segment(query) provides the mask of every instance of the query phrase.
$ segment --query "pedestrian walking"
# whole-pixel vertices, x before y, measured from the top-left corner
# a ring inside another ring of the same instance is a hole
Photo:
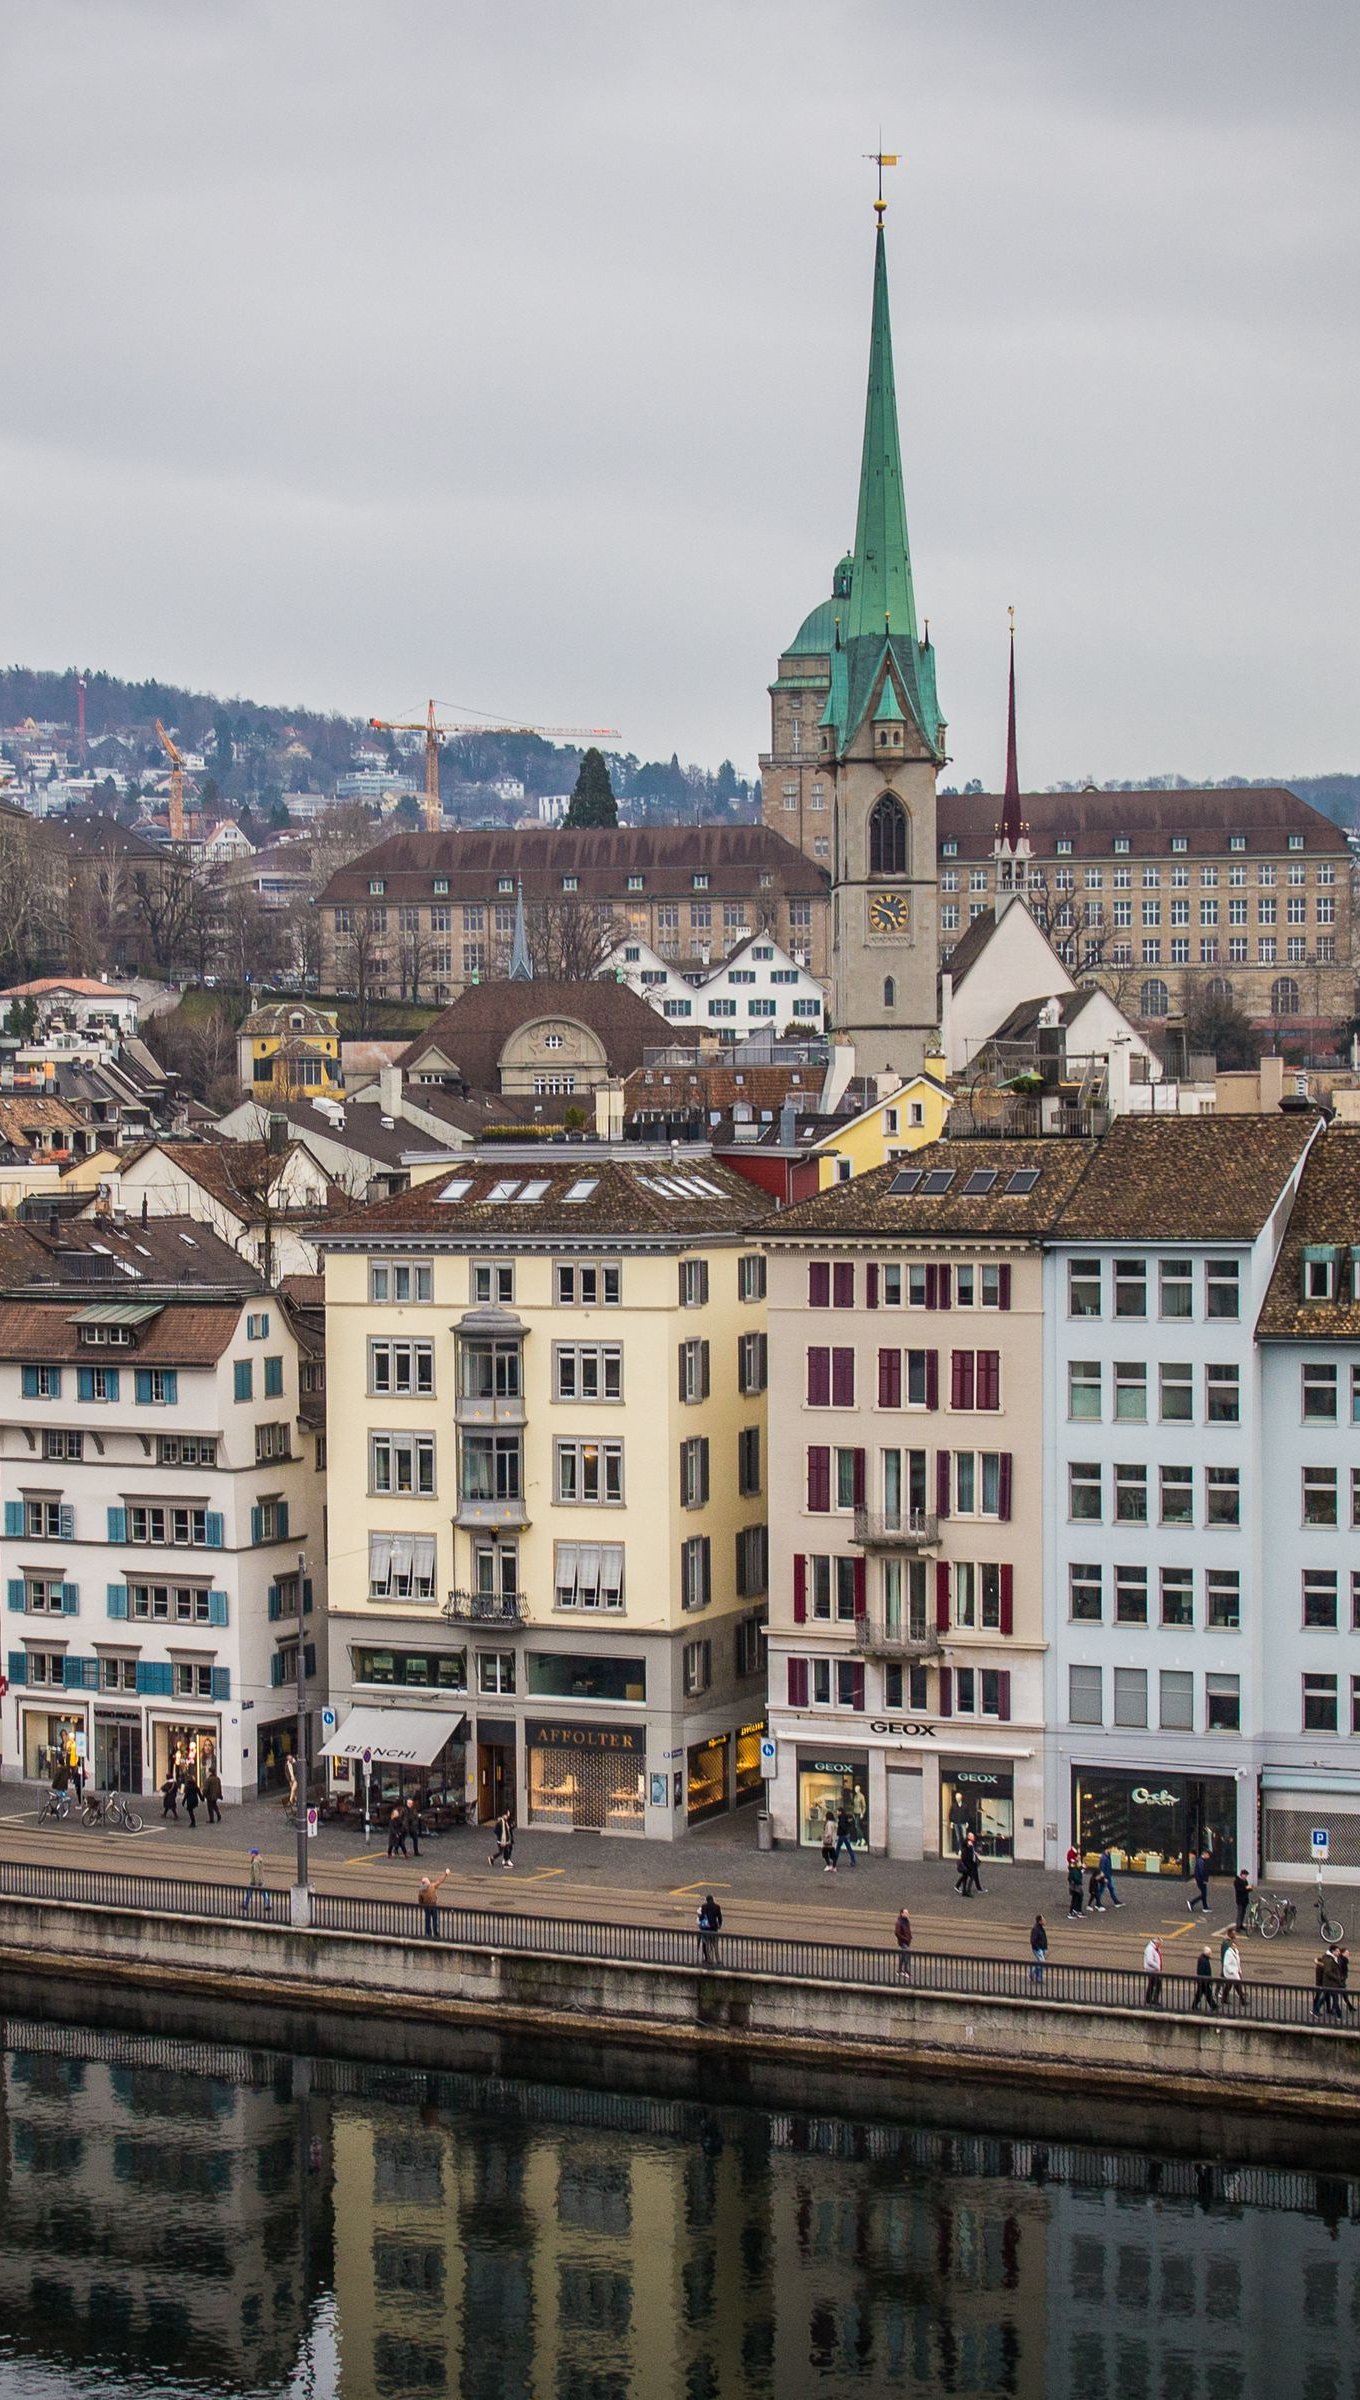
[[[1356,2012],[1356,2001],[1349,1995],[1350,1956],[1348,1948],[1343,1944],[1339,1944],[1334,1947],[1333,1955],[1337,1965],[1339,1981],[1338,1987],[1342,2006],[1347,2014],[1353,2016]]]
[[[178,1822],[178,1804],[179,1782],[173,1770],[170,1770],[160,1788],[163,1804],[162,1813],[163,1821],[171,1819]]]
[[[1098,1865],[1090,1870],[1087,1882],[1087,1906],[1092,1913],[1105,1913],[1104,1904],[1100,1896],[1103,1886],[1103,1879]]]
[[[717,1960],[717,1940],[723,1921],[721,1908],[712,1894],[708,1893],[700,1903],[696,1918],[699,1941],[699,1957],[701,1965],[714,1965]]]
[[[423,1829],[419,1799],[413,1796],[406,1801],[405,1818],[407,1831],[414,1857],[420,1858],[420,1839]]]
[[[1029,1937],[1032,1957],[1030,1974],[1037,1988],[1042,1988],[1047,1958],[1048,1938],[1044,1917],[1037,1913]]]
[[[407,1853],[407,1829],[403,1810],[395,1805],[390,1812],[387,1851],[388,1857],[399,1855],[405,1859]]]
[[[1232,1885],[1236,1910],[1235,1930],[1240,1933],[1245,1929],[1246,1912],[1250,1896],[1250,1880],[1244,1868],[1239,1867],[1234,1876]]]
[[[1112,1856],[1108,1846],[1102,1849],[1099,1858],[1099,1872],[1101,1885],[1108,1894],[1113,1907],[1118,1908],[1122,1906],[1115,1888]]]
[[[504,1869],[513,1867],[514,1825],[512,1814],[507,1807],[495,1821],[495,1849],[488,1859],[488,1864],[498,1864]]]
[[[203,1784],[203,1796],[207,1811],[207,1820],[209,1824],[219,1824],[221,1820],[221,1808],[222,1784],[215,1766],[210,1766],[205,1776]]]
[[[904,1903],[896,1918],[894,1930],[898,1948],[898,1971],[900,1979],[911,1982],[911,1964],[912,1926],[908,1910]]]
[[[191,1830],[196,1830],[196,1811],[202,1803],[202,1794],[193,1769],[189,1768],[184,1779],[182,1794]]]
[[[1341,2019],[1343,1979],[1340,1965],[1332,1949],[1328,1948],[1320,1952],[1315,1962],[1315,1987],[1312,2014],[1315,2019],[1324,2015],[1335,2021]]]
[[[970,1831],[965,1834],[962,1849],[962,1860],[964,1872],[963,1897],[968,1897],[974,1891],[981,1895],[982,1889],[980,1878],[980,1854],[975,1835]]]
[[[1193,1877],[1196,1888],[1196,1899],[1187,1900],[1187,1909],[1192,1914],[1197,1903],[1205,1914],[1210,1912],[1210,1851],[1203,1849],[1197,1854],[1193,1867]]]
[[[828,1812],[824,1819],[822,1841],[822,1852],[825,1872],[831,1874],[836,1873],[836,1821],[834,1815]]]
[[[1069,1918],[1080,1918],[1083,1912],[1083,1873],[1079,1858],[1073,1853],[1069,1858],[1067,1877],[1069,1901]]]
[[[1196,1989],[1192,2007],[1192,2014],[1204,2007],[1208,2013],[1217,2013],[1217,2005],[1213,1986],[1214,1982],[1212,1956],[1207,1943],[1201,1950],[1195,1967]]]
[[[449,1879],[451,1870],[446,1870],[438,1878],[432,1877],[428,1871],[422,1877],[417,1893],[418,1904],[422,1911],[425,1936],[432,1939],[439,1936],[437,1895],[443,1883]]]
[[[265,1887],[262,1857],[259,1849],[251,1849],[249,1856],[248,1876],[241,1913],[244,1919],[253,1913],[258,1894],[263,1908]]]
[[[1145,2006],[1160,2006],[1163,1986],[1163,1955],[1160,1940],[1154,1935],[1149,1938],[1143,1954],[1143,1965],[1146,1975]]]
[[[1235,2005],[1240,2014],[1245,2014],[1247,2005],[1241,1958],[1234,1934],[1230,1933],[1224,1936],[1220,1956],[1220,2005],[1226,2015],[1230,2005]]]
[[[85,1762],[77,1750],[70,1762],[70,1781],[75,1793],[77,1805],[81,1805],[83,1801],[86,1773]]]
[[[836,1840],[832,1863],[837,1865],[843,1848],[848,1854],[852,1868],[857,1866],[855,1843],[858,1827],[852,1811],[842,1808],[838,1813],[836,1823]]]

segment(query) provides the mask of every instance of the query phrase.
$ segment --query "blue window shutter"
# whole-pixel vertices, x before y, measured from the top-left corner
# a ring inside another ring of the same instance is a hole
[[[268,1356],[264,1362],[264,1396],[281,1397],[283,1390],[283,1360],[281,1356]]]
[[[77,1370],[77,1384],[78,1398],[82,1401],[92,1401],[94,1397],[94,1373],[92,1367],[80,1366]]]
[[[225,1627],[228,1622],[228,1594],[222,1590],[210,1590],[208,1595],[209,1623],[214,1626]]]
[[[8,1679],[12,1687],[26,1685],[28,1677],[28,1661],[26,1651],[8,1653]]]
[[[310,1679],[314,1677],[316,1672],[316,1652],[315,1645],[309,1643],[304,1646],[304,1677]]]
[[[253,1362],[247,1359],[234,1361],[234,1398],[236,1402],[248,1401],[252,1398],[253,1378]]]
[[[110,1506],[107,1511],[107,1539],[112,1544],[123,1546],[127,1540],[127,1530],[126,1509],[120,1506]]]
[[[159,1697],[172,1696],[172,1671],[169,1663],[139,1661],[137,1665],[137,1689],[140,1694]]]
[[[289,1533],[288,1512],[288,1501],[280,1501],[277,1506],[276,1517],[277,1538],[286,1539]]]
[[[24,1364],[21,1369],[21,1385],[22,1397],[35,1398],[39,1396],[38,1385],[38,1372],[36,1364]]]
[[[79,1613],[79,1588],[74,1582],[63,1581],[61,1588],[62,1610],[65,1615],[74,1615]]]
[[[8,1609],[22,1614],[26,1609],[26,1586],[23,1578],[10,1578],[8,1582]]]
[[[107,1392],[106,1397],[110,1400],[115,1402],[119,1400],[120,1393],[121,1371],[115,1368],[106,1371]]]
[[[231,1677],[229,1668],[215,1667],[211,1671],[211,1698],[217,1701],[228,1701],[231,1696]]]
[[[128,1586],[124,1583],[109,1583],[106,1588],[106,1599],[107,1615],[112,1619],[127,1619],[129,1614]]]
[[[167,1404],[173,1406],[177,1405],[177,1370],[166,1370],[163,1375],[164,1395]]]
[[[23,1501],[13,1500],[4,1503],[4,1529],[6,1538],[23,1538],[25,1525],[25,1513]]]
[[[206,1546],[220,1550],[224,1545],[224,1518],[220,1512],[208,1511],[206,1515]]]
[[[263,1540],[263,1513],[259,1505],[251,1508],[251,1543],[258,1545]]]
[[[278,1583],[271,1583],[268,1588],[267,1603],[269,1620],[275,1622],[279,1620],[282,1614],[281,1598]]]
[[[68,1656],[65,1662],[65,1681],[67,1688],[84,1689],[98,1689],[98,1660],[94,1658],[81,1658]]]
[[[275,1688],[282,1686],[284,1680],[282,1655],[276,1651],[270,1662],[270,1675],[271,1685]]]
[[[152,1380],[150,1368],[137,1368],[134,1375],[135,1387],[135,1399],[138,1404],[150,1403],[152,1396]]]
[[[62,1504],[59,1511],[59,1539],[69,1542],[75,1540],[74,1505]]]

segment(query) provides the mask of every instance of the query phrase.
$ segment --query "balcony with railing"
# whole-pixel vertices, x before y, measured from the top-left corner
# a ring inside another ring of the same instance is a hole
[[[856,1647],[866,1656],[891,1660],[918,1662],[940,1654],[943,1644],[939,1632],[920,1618],[875,1618],[866,1616],[855,1619]]]
[[[938,1517],[932,1513],[904,1510],[873,1510],[858,1507],[854,1514],[853,1542],[863,1548],[920,1551],[937,1546],[940,1538]]]
[[[523,1624],[527,1617],[527,1600],[523,1593],[454,1590],[449,1592],[444,1614],[451,1622],[493,1628],[512,1628]]]

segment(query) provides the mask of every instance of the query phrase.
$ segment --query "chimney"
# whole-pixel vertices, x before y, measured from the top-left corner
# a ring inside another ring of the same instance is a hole
[[[778,1128],[778,1139],[781,1147],[793,1147],[796,1141],[797,1119],[797,1110],[796,1103],[786,1098],[780,1109]]]
[[[620,1142],[624,1135],[624,1097],[622,1083],[616,1079],[608,1079],[596,1089],[594,1097],[595,1131],[598,1138],[610,1142]]]
[[[268,1119],[267,1132],[267,1151],[272,1156],[281,1156],[286,1150],[288,1143],[288,1122],[285,1114],[271,1113]]]
[[[381,1114],[395,1118],[402,1114],[403,1077],[400,1067],[393,1063],[384,1063],[379,1070],[379,1097]]]
[[[1107,1105],[1112,1118],[1128,1113],[1131,1081],[1130,1060],[1131,1049],[1130,1038],[1127,1034],[1116,1034],[1111,1040],[1107,1062]]]

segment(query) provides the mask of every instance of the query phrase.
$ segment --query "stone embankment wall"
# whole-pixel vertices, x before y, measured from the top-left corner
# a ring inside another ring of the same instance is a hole
[[[402,2062],[402,2025],[538,2030],[559,2040],[655,2042],[793,2059],[861,2064],[866,2074],[909,2072],[1158,2100],[1191,2099],[1214,2106],[1267,2108],[1360,2120],[1360,2040],[1341,2032],[1055,2004],[1038,1999],[976,1999],[902,1989],[872,1990],[696,1967],[635,1966],[244,1924],[0,1898],[0,1994],[8,1963],[17,1974],[60,1973],[64,1982],[162,1992],[169,2022],[176,1994],[200,1993],[239,2004],[382,2018],[392,2064]]]

